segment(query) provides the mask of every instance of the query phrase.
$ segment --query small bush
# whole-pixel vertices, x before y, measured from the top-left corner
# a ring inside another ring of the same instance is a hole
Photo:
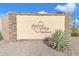
[[[74,36],[79,36],[79,28],[76,27],[72,29],[72,31],[71,35]]]
[[[63,32],[60,30],[56,30],[52,35],[49,39],[48,37],[48,43],[51,48],[52,46],[52,48],[57,50],[58,51],[64,51],[64,49],[68,48],[69,44],[68,39],[64,32]]]
[[[3,37],[0,31],[0,40],[3,40]]]
[[[75,32],[73,32],[72,31],[71,36],[74,36],[79,37],[79,33]]]

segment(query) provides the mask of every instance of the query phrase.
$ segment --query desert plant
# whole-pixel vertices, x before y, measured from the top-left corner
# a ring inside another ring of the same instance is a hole
[[[0,31],[0,40],[3,40],[3,37]]]
[[[68,39],[64,32],[60,30],[56,30],[51,36],[51,37],[48,38],[48,42],[49,46],[53,47],[52,48],[57,50],[57,51],[61,50],[59,51],[64,51],[64,49],[68,48],[69,44]]]
[[[75,27],[76,28],[72,28],[72,32],[71,35],[74,36],[79,36],[79,28]]]

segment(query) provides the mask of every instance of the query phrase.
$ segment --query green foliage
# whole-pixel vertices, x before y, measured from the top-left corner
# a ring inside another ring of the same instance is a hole
[[[48,42],[49,46],[53,47],[52,48],[57,50],[58,51],[64,51],[64,49],[67,49],[69,45],[68,39],[64,32],[63,32],[60,30],[56,30],[52,35],[49,39],[48,37]]]
[[[3,37],[0,31],[0,40],[3,40]]]
[[[72,31],[71,35],[74,36],[79,36],[79,28],[77,27],[73,28],[72,27]]]

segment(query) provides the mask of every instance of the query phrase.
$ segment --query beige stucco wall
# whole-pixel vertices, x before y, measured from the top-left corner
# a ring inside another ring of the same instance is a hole
[[[9,40],[9,21],[8,16],[7,16],[3,18],[2,21],[2,33],[3,37],[5,40]]]
[[[44,39],[46,37],[50,36],[55,30],[60,29],[64,31],[65,29],[65,16],[64,15],[60,16],[62,15],[56,16],[55,15],[49,16],[51,15],[45,16],[41,16],[29,15],[31,16],[25,15],[16,15],[17,23],[17,38],[18,40],[23,39]],[[39,27],[41,28],[42,26],[42,31],[41,29],[42,32],[40,32]],[[43,31],[45,33],[42,33]],[[49,33],[47,33],[48,31]],[[32,28],[32,26],[33,26],[33,27]],[[35,28],[35,26],[36,26],[36,27]],[[51,32],[52,33],[50,33],[50,32]]]

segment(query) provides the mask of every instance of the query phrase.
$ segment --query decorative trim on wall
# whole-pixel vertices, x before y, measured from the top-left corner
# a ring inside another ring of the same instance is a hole
[[[16,41],[17,36],[17,32],[16,21],[16,14],[12,13],[10,13],[9,16],[9,39],[12,41]]]
[[[65,32],[70,38],[71,34],[71,19],[69,14],[65,14]]]

